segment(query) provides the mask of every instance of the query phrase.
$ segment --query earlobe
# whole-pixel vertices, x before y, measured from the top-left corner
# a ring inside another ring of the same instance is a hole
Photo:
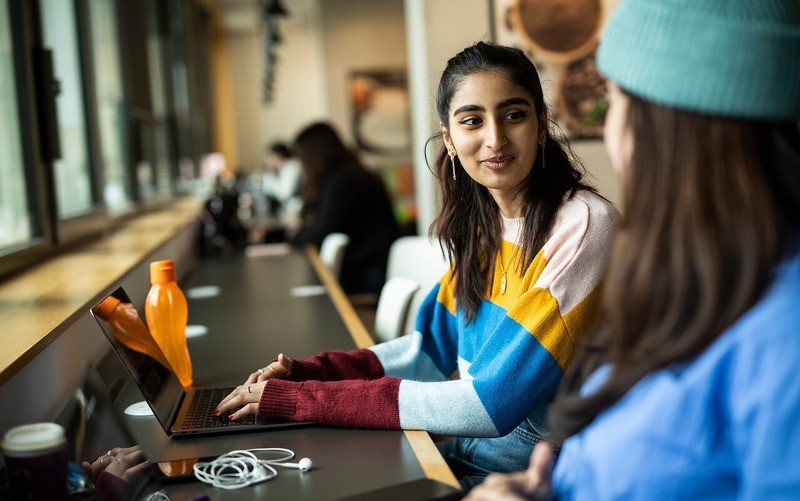
[[[447,130],[443,125],[442,128],[442,138],[445,146],[448,152],[448,154],[454,153],[455,149],[451,141],[449,134]]]

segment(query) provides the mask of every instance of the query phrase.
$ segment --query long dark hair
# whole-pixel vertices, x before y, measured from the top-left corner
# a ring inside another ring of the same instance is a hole
[[[555,440],[562,440],[584,428],[604,409],[612,405],[647,374],[677,362],[691,360],[703,351],[761,297],[771,280],[773,270],[796,239],[800,228],[800,135],[796,124],[760,122],[707,116],[657,105],[631,96],[627,122],[633,141],[632,159],[626,173],[622,227],[603,289],[604,315],[599,332],[580,351],[550,412]],[[576,391],[600,363],[612,363],[613,369],[605,384],[589,397],[583,397]]]
[[[437,109],[441,123],[447,127],[451,100],[466,76],[493,71],[503,75],[516,85],[528,91],[534,103],[536,113],[545,132],[544,151],[540,153],[522,190],[524,225],[521,236],[523,252],[520,273],[528,267],[544,244],[566,194],[572,195],[579,189],[594,190],[582,182],[582,168],[568,146],[563,145],[550,134],[547,110],[538,73],[534,65],[521,50],[479,41],[449,60],[440,80],[437,98]],[[500,244],[502,230],[498,206],[486,188],[463,174],[452,180],[450,160],[442,143],[433,168],[439,182],[442,210],[433,223],[430,232],[441,240],[454,264],[455,290],[456,303],[469,322],[474,318],[484,293],[491,282],[495,257]],[[429,142],[442,135],[437,133]],[[531,141],[536,143],[538,138],[532,136]]]
[[[301,192],[303,200],[303,215],[307,216],[315,210],[322,186],[329,175],[336,170],[343,168],[353,168],[366,173],[366,169],[351,150],[346,147],[333,127],[327,123],[319,122],[308,126],[301,131],[294,140],[292,151],[302,164],[304,171],[304,180]]]

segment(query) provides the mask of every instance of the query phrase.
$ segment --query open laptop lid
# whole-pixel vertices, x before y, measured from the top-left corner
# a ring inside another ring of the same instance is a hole
[[[122,362],[139,388],[154,414],[167,434],[171,435],[171,426],[185,393],[178,378],[172,370],[165,356],[150,333],[148,328],[122,287],[119,287],[89,310],[96,320]]]

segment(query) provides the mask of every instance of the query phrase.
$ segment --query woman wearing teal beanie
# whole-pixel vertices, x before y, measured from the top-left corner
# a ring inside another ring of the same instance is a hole
[[[623,0],[606,27],[598,54],[598,66],[611,82],[611,107],[605,128],[606,147],[624,182],[624,219],[604,288],[604,322],[572,367],[550,412],[554,443],[562,443],[557,462],[549,445],[536,447],[528,471],[514,475],[491,476],[467,499],[659,499],[800,499],[800,252],[800,1],[788,0]]]

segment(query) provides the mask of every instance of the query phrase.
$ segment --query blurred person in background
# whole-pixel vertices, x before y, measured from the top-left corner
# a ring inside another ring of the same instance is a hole
[[[263,191],[267,198],[271,214],[276,215],[287,210],[291,204],[292,199],[299,196],[302,178],[302,167],[299,161],[291,155],[291,151],[287,145],[281,142],[275,142],[268,146],[264,160],[265,170],[263,178]]]
[[[300,162],[292,156],[291,151],[284,142],[274,142],[267,147],[264,159],[264,171],[260,178],[260,194],[252,193],[256,216],[252,221],[249,231],[248,240],[251,244],[285,242],[287,237],[287,231],[298,228],[302,201],[300,195],[303,174]]]
[[[343,290],[349,294],[370,293],[379,293],[385,281],[389,247],[399,235],[398,224],[394,216],[391,199],[381,178],[362,164],[354,153],[344,145],[336,131],[328,123],[316,123],[307,127],[298,134],[293,144],[293,150],[302,166],[304,179],[301,189],[303,203],[301,212],[302,222],[298,231],[291,236],[292,245],[299,246],[313,244],[319,247],[328,234],[336,232],[346,234],[350,239],[344,258],[340,280]]]

